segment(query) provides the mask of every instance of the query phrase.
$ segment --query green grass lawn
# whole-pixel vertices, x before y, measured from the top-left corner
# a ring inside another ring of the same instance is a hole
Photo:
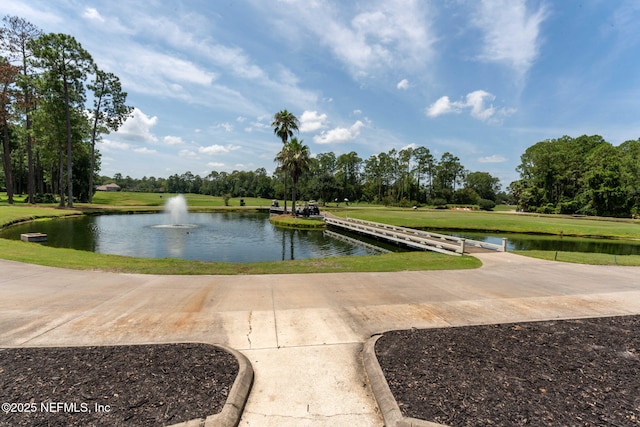
[[[360,272],[421,270],[467,269],[481,267],[481,261],[469,256],[459,257],[427,252],[394,253],[374,256],[358,256],[252,263],[231,263],[192,261],[177,259],[160,259],[127,257],[67,249],[53,248],[33,243],[0,239],[0,257],[5,259],[48,266],[86,270],[93,270],[134,273],[180,275],[207,274],[282,274],[305,273]]]
[[[90,206],[142,207],[163,207],[167,199],[168,199],[176,194],[160,193],[120,192],[96,192],[93,198],[93,202]],[[222,197],[218,197],[196,194],[184,194],[187,204],[191,207],[226,207]],[[240,207],[240,199],[244,200],[246,206],[267,207],[271,205],[272,200],[268,199],[246,197],[244,198],[231,198],[229,201],[229,207]],[[85,206],[83,203],[78,206]]]
[[[19,222],[41,219],[51,218],[55,218],[73,215],[81,215],[82,213],[76,210],[60,209],[49,207],[37,207],[25,205],[19,205],[9,206],[0,204],[0,227],[2,227]]]
[[[596,253],[571,252],[553,251],[544,251],[533,250],[529,251],[514,251],[513,253],[545,260],[594,265],[640,266],[640,255],[616,255]]]
[[[292,228],[315,229],[320,229],[325,228],[325,222],[321,219],[315,219],[300,217],[294,217],[290,215],[279,215],[270,217],[270,222],[276,226]]]

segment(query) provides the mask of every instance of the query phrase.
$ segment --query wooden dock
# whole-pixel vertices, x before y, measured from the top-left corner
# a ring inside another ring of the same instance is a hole
[[[417,249],[437,252],[445,254],[461,256],[465,253],[481,250],[500,251],[506,251],[506,239],[503,239],[502,245],[498,245],[479,241],[402,227],[356,219],[344,219],[328,215],[324,217],[325,223],[329,226],[351,231],[379,239]]]

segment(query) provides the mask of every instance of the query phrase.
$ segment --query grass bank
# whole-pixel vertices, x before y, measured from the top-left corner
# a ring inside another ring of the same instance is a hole
[[[0,239],[0,257],[10,260],[47,266],[85,270],[151,274],[180,275],[215,274],[225,275],[242,274],[282,274],[305,273],[368,272],[421,270],[467,269],[481,267],[481,262],[475,258],[467,256],[457,257],[425,252],[397,253],[372,256],[357,256],[254,263],[230,263],[193,261],[177,259],[159,259],[127,257],[67,249],[52,248],[33,243]]]
[[[44,220],[54,218],[58,218],[67,216],[82,215],[82,213],[76,210],[64,209],[60,209],[48,207],[40,207],[24,205],[9,206],[5,205],[4,206],[0,205],[0,228],[27,221]]]

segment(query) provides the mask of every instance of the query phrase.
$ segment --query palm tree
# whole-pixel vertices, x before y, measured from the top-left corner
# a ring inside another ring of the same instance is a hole
[[[298,126],[299,122],[296,116],[289,112],[285,109],[280,111],[275,114],[271,125],[274,129],[274,132],[282,141],[286,145],[289,138],[293,137],[293,133],[298,131]],[[284,181],[284,213],[287,212],[286,196],[287,192],[287,171],[285,168]]]
[[[299,179],[304,173],[308,172],[311,166],[311,159],[308,146],[304,145],[302,140],[298,141],[298,138],[292,138],[283,148],[274,159],[282,165],[282,169],[290,174],[292,181],[292,212],[295,217],[296,213],[295,204],[296,202],[296,186]]]
[[[285,108],[285,110],[280,111],[274,115],[274,119],[271,125],[274,129],[274,133],[282,140],[283,144],[287,143],[288,139],[292,137],[294,131],[297,132],[299,122],[296,116],[289,112]]]

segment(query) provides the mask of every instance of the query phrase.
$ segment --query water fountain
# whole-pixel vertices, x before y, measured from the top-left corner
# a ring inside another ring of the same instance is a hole
[[[171,225],[175,225],[177,226],[185,224],[188,214],[188,212],[186,200],[183,195],[178,195],[168,199],[165,204],[165,211],[170,215],[171,221]]]
[[[189,215],[186,200],[183,195],[178,195],[168,199],[165,204],[164,212],[168,219],[168,223],[154,226],[160,228],[197,228],[197,225],[188,223],[188,217]]]

